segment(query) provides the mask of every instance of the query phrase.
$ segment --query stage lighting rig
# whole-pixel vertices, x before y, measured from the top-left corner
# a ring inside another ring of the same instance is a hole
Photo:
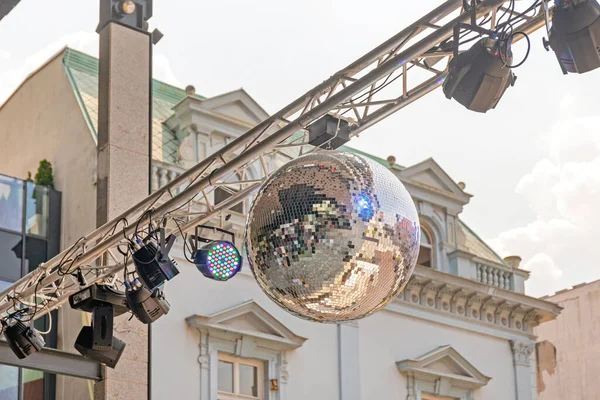
[[[137,273],[144,284],[151,291],[166,281],[171,279],[179,274],[176,262],[169,257],[169,253],[176,239],[174,235],[169,235],[165,240],[165,225],[158,229],[158,244],[156,244],[154,238],[156,231],[144,239],[132,244],[133,258]]]
[[[474,111],[483,113],[495,108],[507,88],[514,85],[516,78],[511,69],[514,68],[511,46],[512,39],[517,33],[513,33],[509,35],[485,29],[475,25],[457,24],[454,29],[454,55],[448,66],[449,72],[443,84],[444,95],[449,99],[453,98],[468,109]],[[461,28],[477,32],[481,35],[487,35],[480,39],[467,51],[459,54],[458,50]]]
[[[85,357],[103,363],[114,369],[126,345],[120,340],[113,336],[114,317],[129,311],[125,294],[103,285],[93,285],[76,293],[69,298],[69,302],[72,308],[92,313],[92,319],[91,326],[83,326],[76,340],[75,345],[76,350]]]
[[[243,262],[242,257],[235,245],[235,237],[233,233],[219,228],[201,225],[196,227],[195,235],[190,239],[194,250],[192,258],[199,271],[207,278],[219,281],[226,281],[234,277],[241,269]],[[227,236],[231,236],[231,241],[209,239],[200,235],[200,229],[208,229],[213,231],[213,233],[220,233]]]
[[[8,320],[2,319],[1,323],[4,330],[4,335],[9,346],[14,353],[19,359],[23,359],[35,352],[40,351],[45,345],[45,341],[39,332],[28,322],[21,321],[14,316],[7,319]]]
[[[600,67],[600,6],[596,0],[555,0],[555,5],[553,9],[552,26],[548,31],[549,40],[543,39],[545,50],[553,49],[563,73],[585,73]],[[548,17],[546,23],[548,28]]]

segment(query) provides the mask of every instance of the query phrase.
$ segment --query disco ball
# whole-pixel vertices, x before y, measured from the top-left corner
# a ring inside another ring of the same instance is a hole
[[[408,282],[417,260],[420,238],[420,227],[416,208],[410,196],[397,177],[385,167],[367,158],[352,153],[332,151],[325,151],[297,158],[280,168],[261,186],[248,214],[245,242],[250,267],[260,287],[274,302],[298,317],[319,322],[338,322],[359,319],[378,311],[395,298]]]

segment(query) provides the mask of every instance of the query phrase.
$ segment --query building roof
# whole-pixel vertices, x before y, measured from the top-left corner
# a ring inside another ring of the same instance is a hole
[[[97,139],[98,119],[98,72],[99,68],[98,59],[70,48],[65,48],[62,61],[68,78],[93,136]],[[185,90],[153,79],[153,123],[152,127],[153,141],[153,159],[169,164],[176,165],[178,158],[178,141],[175,134],[163,123],[174,114],[173,108],[187,96]],[[457,227],[459,237],[464,237],[464,241],[459,241],[459,248],[482,259],[497,263],[504,263],[503,259],[497,254],[463,222],[459,220]],[[353,152],[370,158],[384,166],[401,172],[406,167],[396,164],[390,166],[389,161],[347,146],[342,146],[340,150]],[[199,95],[192,95],[198,100],[207,100],[207,98]]]

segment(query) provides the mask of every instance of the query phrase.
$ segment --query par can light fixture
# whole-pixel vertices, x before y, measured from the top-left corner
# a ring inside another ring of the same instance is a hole
[[[462,24],[456,24],[454,31],[454,55],[448,66],[449,72],[443,84],[443,92],[448,99],[453,99],[470,110],[483,113],[495,108],[507,88],[514,85],[516,78],[512,71],[513,59],[511,47],[512,36],[498,37],[497,33],[477,26]],[[460,38],[459,34],[461,29],[473,30],[482,34],[488,35],[481,38],[468,50],[459,54],[458,49]]]
[[[226,281],[234,277],[241,269],[243,263],[241,255],[234,243],[234,233],[218,228],[203,226],[197,226],[196,229],[195,241],[193,245],[194,250],[192,258],[199,271],[207,278],[219,281]],[[231,241],[223,240],[211,240],[200,236],[199,230],[204,228],[209,229],[231,236]],[[199,242],[203,242],[199,247]]]
[[[585,73],[600,67],[600,6],[596,0],[555,0],[555,6],[553,10],[552,25],[548,33],[549,39],[544,41],[545,50],[553,49],[563,73]]]
[[[45,341],[39,332],[32,326],[30,322],[23,322],[15,318],[12,318],[8,320],[2,320],[2,325],[4,329],[4,335],[9,346],[14,353],[19,359],[23,359],[35,352],[40,351],[45,345]]]

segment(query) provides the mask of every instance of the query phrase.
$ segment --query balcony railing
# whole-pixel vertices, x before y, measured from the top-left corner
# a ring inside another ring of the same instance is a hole
[[[502,269],[502,268],[481,263],[476,263],[477,281],[492,286],[502,289],[509,290],[514,290],[513,277],[513,273],[507,270]]]
[[[174,166],[162,163],[153,159],[152,167],[151,182],[152,192],[164,186],[172,181],[184,172],[184,169]]]

